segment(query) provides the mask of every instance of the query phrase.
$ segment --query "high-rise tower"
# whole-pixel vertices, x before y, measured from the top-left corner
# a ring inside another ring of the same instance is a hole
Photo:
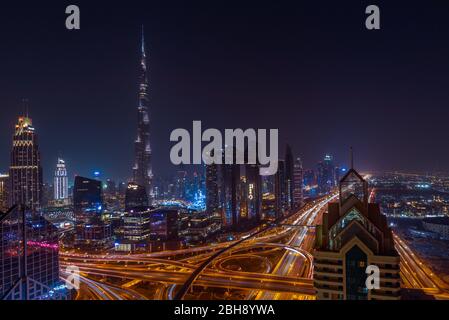
[[[292,150],[289,144],[286,148],[285,163],[285,179],[286,187],[287,194],[286,192],[287,197],[286,202],[287,200],[287,205],[288,211],[292,209],[294,205],[294,194],[293,196],[294,190],[294,163]]]
[[[303,200],[303,171],[302,162],[300,157],[297,157],[294,163],[293,182],[293,200],[295,208],[299,208],[302,204]]]
[[[9,174],[4,174],[0,173],[0,211],[6,212],[8,210],[9,206],[8,201],[9,203]]]
[[[135,141],[135,163],[133,169],[133,176],[134,182],[144,187],[147,191],[151,202],[153,192],[152,191],[152,181],[153,177],[151,161],[152,152],[150,142],[150,126],[149,103],[149,85],[147,65],[143,27],[142,28],[141,53],[139,90],[138,99],[138,120],[137,137]]]
[[[30,118],[21,116],[18,121],[15,127],[15,132],[13,138],[13,145],[11,154],[10,179],[11,188],[10,193],[11,204],[22,204],[27,206],[30,210],[34,211],[39,208],[42,198],[42,171],[40,155],[38,148],[37,135],[33,126]]]
[[[368,184],[358,172],[351,168],[339,183],[339,202],[328,203],[328,210],[323,213],[322,225],[317,226],[316,247],[314,253],[314,286],[316,290],[318,299],[361,300],[399,300],[401,292],[400,281],[400,257],[395,249],[392,231],[388,226],[386,217],[382,214],[379,204],[368,202]],[[377,269],[379,277],[378,287],[374,288],[367,286],[369,269]]]
[[[317,174],[319,193],[324,194],[329,192],[336,186],[335,175],[335,168],[333,162],[332,155],[325,154],[324,160],[318,163],[318,176]]]
[[[65,201],[68,199],[68,181],[66,165],[64,160],[60,158],[58,158],[57,164],[54,177],[54,200],[58,200]]]

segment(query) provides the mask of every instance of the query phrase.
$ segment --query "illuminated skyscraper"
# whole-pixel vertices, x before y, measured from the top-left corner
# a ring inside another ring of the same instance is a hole
[[[255,164],[245,164],[245,170],[246,186],[245,184],[246,192],[246,201],[248,213],[248,218],[253,219],[260,220],[262,217],[262,178],[259,172],[259,165]]]
[[[129,212],[131,210],[139,208],[143,208],[147,209],[149,204],[148,201],[148,197],[146,191],[144,187],[136,184],[134,183],[129,183],[126,191],[125,200],[125,211]]]
[[[262,179],[259,173],[259,164],[236,164],[236,150],[234,146],[233,159],[232,164],[225,164],[225,152],[223,152],[223,164],[219,165],[217,171],[217,180],[219,181],[218,194],[219,203],[223,211],[223,226],[235,228],[246,228],[254,222],[260,220],[262,215]],[[248,151],[244,150],[245,162],[248,162]]]
[[[278,218],[284,216],[284,215],[288,209],[288,202],[286,177],[285,160],[278,160],[278,169],[275,175],[275,185],[276,217]]]
[[[324,160],[318,163],[318,172],[317,176],[318,180],[318,186],[319,192],[323,194],[330,192],[332,188],[336,187],[335,174],[335,168],[333,162],[332,155],[325,154]]]
[[[11,155],[10,177],[11,191],[10,189],[11,204],[22,204],[27,206],[33,211],[39,208],[42,200],[42,171],[40,155],[38,146],[37,135],[33,126],[30,118],[21,116],[16,123],[13,139],[13,143]]]
[[[299,208],[302,204],[303,200],[303,171],[302,162],[300,158],[298,157],[295,161],[294,165],[293,180],[293,198],[294,206],[295,208]]]
[[[137,137],[135,141],[135,163],[133,169],[133,174],[134,182],[144,187],[149,195],[150,203],[152,200],[152,189],[153,185],[152,181],[153,177],[151,160],[152,154],[150,142],[150,125],[149,102],[149,86],[147,62],[146,57],[143,27],[142,28],[141,50],[140,71],[140,77],[138,101],[138,120]]]
[[[54,200],[65,201],[68,199],[68,180],[67,171],[65,163],[66,162],[62,159],[58,158],[57,164],[54,177]]]
[[[221,184],[223,207],[223,225],[228,226],[238,226],[240,216],[241,196],[240,171],[240,165],[234,164],[221,164],[223,180],[222,178]]]
[[[59,277],[59,256],[58,233],[56,228],[42,217],[30,215],[19,207],[15,207],[5,213],[0,213],[0,300],[53,300],[65,299],[69,297],[67,289]]]
[[[285,160],[285,179],[286,187],[285,185],[286,195],[286,205],[288,210],[291,210],[294,206],[293,192],[294,190],[294,165],[293,154],[290,145],[287,145],[286,149]]]
[[[380,206],[376,203],[368,203],[368,195],[367,182],[352,168],[340,181],[340,193],[339,202],[329,203],[328,209],[323,215],[323,224],[317,227],[316,249],[314,253],[314,283],[318,299],[361,300],[400,300],[400,270],[399,266],[400,258],[394,246],[392,231],[388,228],[386,217],[380,212]],[[373,273],[368,270],[368,266],[379,269],[379,289],[368,288],[366,284],[368,274]]]
[[[7,174],[1,174],[0,172],[0,211],[6,212],[7,211],[9,206],[8,202],[9,196],[9,175]]]
[[[186,200],[187,175],[187,171],[184,168],[182,164],[181,164],[177,173],[175,184],[176,190],[175,198],[179,199]]]
[[[109,245],[112,238],[111,224],[108,218],[104,213],[104,206],[101,181],[91,179],[78,176],[76,176],[75,179],[73,199],[75,219],[75,242],[78,247],[101,248]]]
[[[220,210],[219,187],[219,174],[218,170],[220,165],[212,163],[206,166],[206,211],[209,216],[214,216],[218,215],[219,218],[221,218]]]
[[[125,214],[123,217],[123,240],[116,243],[116,250],[118,246],[129,251],[135,251],[140,249],[144,250],[147,246],[146,242],[149,238],[150,234],[150,210],[148,204],[148,197],[145,188],[133,183],[129,183],[127,188],[125,200]]]
[[[150,212],[150,225],[151,223],[150,232],[150,236],[151,240],[158,241],[156,242],[178,240],[178,210],[171,208],[158,208]]]

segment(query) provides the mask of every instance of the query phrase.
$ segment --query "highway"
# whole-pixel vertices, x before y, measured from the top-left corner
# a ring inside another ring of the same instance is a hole
[[[404,241],[397,234],[393,233],[396,249],[400,255],[401,259],[401,276],[404,286],[408,288],[419,289],[424,289],[424,292],[433,296],[437,299],[449,299],[449,285],[438,277],[438,275],[434,274],[430,268],[423,262],[419,258]]]
[[[310,252],[311,252],[313,248],[314,236],[313,231],[308,226],[312,227],[317,225],[317,219],[321,219],[321,214],[326,208],[328,202],[332,201],[339,195],[335,193],[331,195],[331,196],[320,202],[300,215],[292,224],[295,225],[305,226],[307,227],[300,227],[295,229],[291,238],[287,243],[290,247],[297,248],[292,250],[286,250],[279,262],[277,264],[272,273],[281,276],[294,278],[301,277],[312,278],[313,274],[313,257]],[[295,298],[300,299],[309,298],[307,297],[295,297],[291,294],[267,292],[263,291],[259,291],[255,296],[255,299],[260,300],[279,300]],[[299,248],[304,249],[305,246],[307,250],[298,251]],[[295,227],[289,227],[293,229]]]
[[[70,252],[61,252],[61,269],[74,264],[81,269],[81,287],[78,293],[78,299],[118,300],[123,299],[174,299],[177,293],[196,270],[199,275],[193,279],[191,290],[186,295],[186,299],[194,299],[198,292],[213,292],[218,288],[245,293],[246,299],[268,300],[285,299],[315,299],[312,279],[313,273],[312,254],[315,233],[314,228],[321,220],[322,212],[326,209],[328,202],[337,200],[337,192],[307,205],[278,225],[273,225],[268,229],[257,228],[244,234],[237,240],[224,243],[216,243],[206,246],[144,254],[119,255],[115,254],[81,254]],[[449,299],[448,285],[430,270],[412,251],[402,239],[394,235],[396,247],[401,257],[401,276],[405,287],[414,288],[422,288],[437,299]],[[259,268],[256,272],[241,269],[247,265]],[[143,283],[151,290],[142,291],[137,289]],[[277,254],[279,258],[272,261],[270,257]]]
[[[231,248],[229,256],[219,257],[215,263],[201,274],[200,278],[195,281],[195,287],[204,287],[246,290],[249,292],[260,291],[272,293],[285,292],[312,298],[314,293],[311,280],[312,271],[310,254],[299,247],[308,234],[306,227],[296,227],[314,222],[319,212],[335,196],[326,198],[304,208],[284,222],[290,226],[274,226],[274,230],[264,231],[245,243]],[[101,255],[79,254],[69,252],[61,254],[61,267],[72,265],[78,266],[82,273],[90,277],[106,279],[112,278],[129,280],[121,288],[102,281],[93,280],[83,275],[80,280],[82,284],[80,298],[90,297],[107,300],[122,298],[136,297],[136,292],[130,290],[133,285],[143,281],[148,281],[161,284],[154,296],[149,298],[172,298],[180,284],[184,283],[190,274],[207,258],[219,250],[233,245],[236,241],[216,244],[206,247],[190,248],[167,252],[132,255],[123,255],[105,254]],[[272,250],[281,250],[285,251],[280,263],[276,265],[277,270],[289,270],[285,275],[281,272],[272,272],[271,263],[265,258],[261,257],[265,262],[265,273],[256,273],[228,270],[222,267],[224,262],[230,259],[254,258],[258,255],[245,252],[258,249],[258,253],[266,253]],[[297,266],[297,261],[301,266],[303,277],[292,274],[291,264]],[[181,255],[188,257],[177,261],[168,258]],[[283,238],[288,239],[287,243],[279,243]]]

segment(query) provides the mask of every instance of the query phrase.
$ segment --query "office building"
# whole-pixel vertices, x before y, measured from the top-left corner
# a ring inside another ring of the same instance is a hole
[[[0,300],[64,300],[70,298],[70,293],[59,276],[59,250],[57,229],[42,217],[33,215],[22,207],[15,207],[5,213],[0,214]]]
[[[380,206],[376,203],[368,203],[368,195],[367,182],[352,168],[342,179],[339,186],[340,193],[339,202],[329,203],[328,209],[323,215],[323,224],[317,227],[316,248],[314,252],[314,283],[318,299],[363,300],[400,300],[400,279],[399,256],[395,249],[392,233],[387,224],[386,216],[380,212]],[[378,267],[380,272],[380,289],[369,289],[366,284],[368,266]]]
[[[303,200],[303,170],[301,158],[297,157],[294,163],[293,176],[293,198],[294,208],[298,209],[302,206]]]
[[[75,243],[77,247],[95,248],[103,248],[110,245],[112,238],[112,233],[110,221],[105,213],[104,209],[102,190],[102,185],[100,181],[78,176],[75,179],[73,200],[75,220]]]
[[[10,189],[9,180],[9,175],[7,174],[1,174],[0,172],[0,211],[2,212],[6,212],[9,208],[9,187]]]
[[[143,27],[142,28],[142,33],[140,59],[140,75],[138,101],[138,118],[137,137],[135,141],[135,161],[133,169],[134,182],[142,186],[144,186],[149,196],[150,202],[152,201],[153,174],[152,171],[152,153],[150,141],[150,124],[149,101],[149,86],[148,71],[144,38]]]
[[[288,209],[288,197],[287,192],[288,194],[287,188],[288,184],[286,182],[286,177],[285,160],[278,160],[278,170],[275,176],[275,187],[276,209],[276,218],[282,217],[287,213]]]
[[[54,200],[57,201],[63,202],[67,202],[69,197],[68,192],[68,176],[65,162],[62,158],[58,158],[55,172],[54,177]]]
[[[31,118],[21,116],[16,123],[13,139],[13,143],[11,155],[11,163],[9,175],[11,189],[10,190],[10,205],[21,204],[26,206],[35,212],[39,209],[43,196],[43,189],[41,161],[36,131],[32,124]]]
[[[293,154],[290,146],[288,144],[286,148],[285,161],[284,163],[285,167],[285,180],[286,200],[285,198],[286,203],[286,207],[289,211],[293,209],[294,205],[294,165]]]
[[[221,225],[222,221],[222,207],[220,201],[220,187],[221,175],[220,173],[221,165],[217,164],[206,165],[206,179],[205,183],[206,193],[206,212],[208,216],[215,220]]]
[[[174,208],[157,208],[150,212],[150,239],[158,242],[165,241],[172,241],[178,239],[178,209]]]
[[[318,190],[320,194],[328,193],[336,186],[335,175],[335,169],[333,161],[332,156],[327,154],[322,161],[318,163],[317,174]]]
[[[132,182],[128,184],[127,189],[125,195],[125,211],[128,212],[131,210],[141,208],[148,208],[149,204],[148,196],[145,187]]]

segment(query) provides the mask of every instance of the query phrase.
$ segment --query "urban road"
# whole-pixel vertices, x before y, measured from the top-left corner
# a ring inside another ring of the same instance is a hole
[[[173,299],[178,298],[195,299],[195,297],[204,297],[203,292],[209,297],[224,298],[232,296],[214,294],[214,290],[229,291],[237,290],[244,299],[269,300],[298,299],[315,299],[315,292],[313,288],[313,258],[312,253],[315,234],[314,227],[321,222],[322,214],[329,202],[337,199],[338,194],[335,192],[310,203],[276,225],[262,226],[241,235],[239,239],[231,242],[211,244],[204,246],[145,254],[116,255],[112,254],[84,254],[69,252],[61,252],[60,257],[61,270],[74,265],[80,269],[80,288],[77,292],[77,299],[115,300]],[[395,245],[401,257],[401,276],[404,287],[422,289],[437,299],[449,299],[449,286],[428,268],[413,252],[401,238],[394,234]],[[262,270],[252,271],[234,267],[237,265],[248,266],[248,263],[259,266]],[[268,258],[274,255],[278,255],[274,262]],[[61,278],[68,275],[61,271]],[[145,290],[138,289],[143,283]]]

